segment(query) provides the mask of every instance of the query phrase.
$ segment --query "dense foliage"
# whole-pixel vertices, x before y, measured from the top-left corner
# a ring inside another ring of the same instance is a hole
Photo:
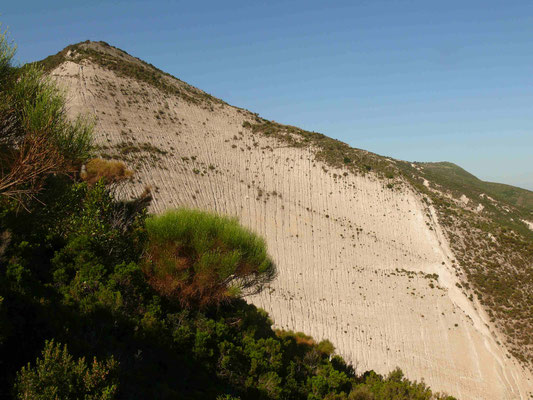
[[[117,387],[111,375],[116,368],[116,363],[113,358],[101,363],[94,359],[89,367],[83,357],[75,361],[65,346],[61,347],[52,341],[47,341],[41,358],[37,359],[35,367],[28,366],[23,368],[17,375],[15,389],[20,399],[60,399],[83,398],[89,400],[105,400],[114,398]]]
[[[273,268],[262,241],[239,226],[235,221],[184,210],[147,220],[145,198],[126,202],[115,199],[105,181],[82,182],[75,171],[41,170],[37,176],[39,186],[20,208],[20,198],[2,194],[0,198],[0,398],[41,399],[237,399],[422,399],[441,398],[423,384],[409,382],[398,369],[385,378],[372,372],[359,376],[339,356],[335,356],[330,341],[315,343],[310,337],[290,332],[275,332],[265,312],[235,297],[217,305],[176,301],[183,292],[178,291],[172,296],[163,295],[151,284],[145,263],[157,274],[161,264],[152,258],[154,246],[177,246],[186,263],[213,272],[223,281],[236,274],[246,278],[248,273],[269,276]],[[69,125],[63,112],[58,112],[57,120],[44,136],[63,160],[74,166],[87,159],[89,129],[76,123]],[[34,92],[30,100],[10,103],[14,113],[20,115],[49,99],[58,101],[56,110],[64,110],[50,81],[42,81],[35,68],[29,76]],[[29,133],[29,124],[5,124],[8,113],[0,115],[6,147],[1,148],[2,153],[17,154],[21,141],[9,141],[10,128],[23,136]],[[12,86],[3,86],[1,96],[12,100]],[[3,69],[18,74],[18,84],[27,78],[9,66]],[[1,175],[10,174],[11,164],[5,164]],[[23,189],[32,182],[20,182]]]

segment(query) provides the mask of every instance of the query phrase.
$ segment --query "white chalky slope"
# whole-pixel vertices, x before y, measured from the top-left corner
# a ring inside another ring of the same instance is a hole
[[[517,365],[489,330],[487,317],[457,288],[452,266],[453,258],[433,213],[408,186],[392,190],[372,175],[339,177],[343,173],[315,161],[311,149],[295,148],[243,128],[243,121],[252,119],[250,113],[222,104],[215,104],[212,110],[164,93],[144,83],[121,77],[86,60],[79,64],[67,61],[51,72],[67,90],[69,112],[97,115],[96,142],[107,147],[130,140],[170,151],[155,162],[144,161],[136,172],[136,184],[129,186],[130,194],[139,193],[147,183],[154,189],[153,213],[180,206],[195,207],[237,217],[246,226],[265,238],[279,271],[277,279],[265,291],[249,300],[270,312],[276,327],[306,332],[317,339],[330,339],[340,353],[361,372],[370,369],[386,374],[399,365],[410,379],[423,380],[433,388],[466,399],[526,399],[533,386],[530,374]],[[438,279],[431,279],[430,274],[438,274]]]

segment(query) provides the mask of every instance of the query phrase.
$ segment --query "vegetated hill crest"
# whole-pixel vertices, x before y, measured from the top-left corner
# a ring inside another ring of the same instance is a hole
[[[425,173],[435,180],[444,180],[446,187],[465,193],[469,191],[470,197],[478,197],[483,194],[491,197],[503,203],[507,203],[516,207],[522,208],[526,211],[533,212],[533,192],[529,190],[505,184],[499,183],[482,181],[475,176],[454,163],[448,162],[434,162],[430,163],[422,163],[418,164],[425,167]]]
[[[318,133],[268,121],[251,112],[231,106],[103,42],[86,42],[73,45],[41,62],[67,91],[70,111],[95,114],[97,150],[102,157],[124,160],[136,172],[130,184],[122,188],[124,196],[138,194],[146,184],[153,186],[153,213],[177,206],[195,207],[239,217],[242,223],[264,237],[279,269],[279,277],[267,290],[249,299],[272,315],[278,327],[308,332],[318,339],[330,338],[340,352],[360,370],[371,369],[385,373],[399,365],[410,379],[425,379],[432,387],[463,398],[503,399],[526,398],[532,390],[531,374],[533,343],[530,333],[533,328],[533,232],[527,225],[533,220],[530,192],[486,183],[447,163],[411,163],[384,157],[356,148]]]

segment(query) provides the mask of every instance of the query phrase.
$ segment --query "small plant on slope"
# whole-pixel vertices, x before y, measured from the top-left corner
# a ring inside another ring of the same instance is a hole
[[[90,184],[94,184],[102,178],[106,184],[116,183],[127,179],[131,177],[133,173],[131,170],[127,169],[124,163],[120,161],[109,161],[98,158],[90,160],[86,165],[85,171],[82,175],[82,179],[86,181]]]

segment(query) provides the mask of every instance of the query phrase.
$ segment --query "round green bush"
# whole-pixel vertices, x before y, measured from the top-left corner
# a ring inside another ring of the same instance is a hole
[[[143,269],[151,285],[159,292],[167,297],[176,299],[186,306],[203,306],[216,305],[240,296],[257,293],[276,276],[276,267],[267,252],[264,240],[239,224],[236,218],[229,218],[206,212],[188,209],[177,209],[147,219],[146,224],[148,239],[143,265]]]

